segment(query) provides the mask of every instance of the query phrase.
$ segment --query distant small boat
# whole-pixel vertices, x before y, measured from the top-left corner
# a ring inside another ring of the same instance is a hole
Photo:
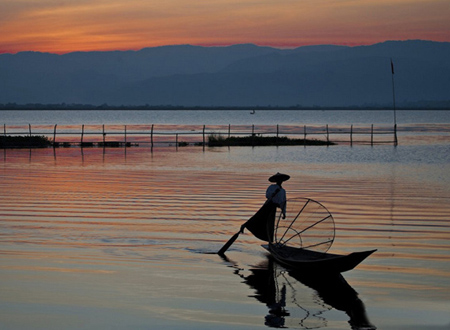
[[[255,114],[256,112],[257,111],[253,110],[249,113],[251,114]]]

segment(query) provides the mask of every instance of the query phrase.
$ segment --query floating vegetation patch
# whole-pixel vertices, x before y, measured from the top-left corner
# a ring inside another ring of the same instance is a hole
[[[99,142],[98,145],[100,147],[107,147],[116,148],[124,146],[129,147],[130,147],[133,145],[129,142],[125,142],[127,143],[115,141],[108,141],[106,142]]]
[[[111,148],[126,147],[138,146],[140,144],[128,142],[107,141],[105,142],[83,142],[79,143],[69,142],[54,142],[48,138],[44,136],[0,136],[0,149],[13,148],[41,148],[52,147],[56,148],[63,147],[72,147],[73,145],[83,147],[107,147]]]
[[[0,148],[43,148],[48,147],[52,145],[52,141],[50,141],[47,137],[43,136],[0,136]]]
[[[242,137],[231,136],[226,138],[220,135],[210,135],[208,138],[208,146],[214,147],[219,146],[279,146],[302,145],[335,145],[335,143],[328,141],[324,141],[313,139],[294,139],[286,137],[265,137],[257,135],[246,136]]]

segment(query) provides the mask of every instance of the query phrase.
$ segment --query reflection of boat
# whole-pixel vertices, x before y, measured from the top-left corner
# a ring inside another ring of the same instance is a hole
[[[359,297],[357,292],[351,287],[341,274],[334,273],[324,274],[320,276],[314,275],[305,275],[296,271],[293,271],[288,274],[303,284],[315,290],[323,301],[325,303],[340,311],[344,311],[350,318],[348,322],[353,330],[362,329],[377,329],[374,325],[371,324],[367,316],[364,304]]]
[[[273,203],[267,202],[260,209],[244,226],[258,238],[269,243],[262,246],[269,251],[276,260],[282,264],[295,269],[311,272],[330,272],[339,273],[351,270],[376,250],[352,253],[348,255],[342,255],[326,253],[333,243],[335,236],[335,229],[333,217],[327,209],[319,202],[305,198],[295,198],[287,201],[286,217],[282,217],[281,211],[277,216],[277,208]]]
[[[237,267],[236,273],[243,278],[245,283],[255,290],[255,298],[266,305],[270,311],[264,320],[267,326],[279,328],[288,327],[285,323],[291,323],[294,327],[299,324],[304,328],[318,328],[327,327],[327,315],[323,313],[333,308],[345,312],[349,317],[349,323],[353,329],[377,329],[368,320],[363,302],[359,299],[358,294],[347,282],[341,274],[333,273],[309,276],[292,269],[281,267],[269,256],[267,261],[250,270],[251,274],[247,276],[240,275],[241,269]],[[308,291],[307,287],[314,289],[315,295]]]

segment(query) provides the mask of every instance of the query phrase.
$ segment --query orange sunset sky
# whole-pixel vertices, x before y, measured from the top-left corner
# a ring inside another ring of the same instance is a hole
[[[188,44],[209,46],[248,43],[278,47],[293,47],[322,44],[357,45],[371,44],[388,40],[423,39],[438,41],[450,41],[450,0],[0,0],[0,53],[15,53],[21,51],[37,51],[57,53],[65,53],[75,51],[137,50],[142,48],[165,45]]]

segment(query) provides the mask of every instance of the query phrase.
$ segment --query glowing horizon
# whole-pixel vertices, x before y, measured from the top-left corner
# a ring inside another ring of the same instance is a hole
[[[152,0],[144,2],[137,0],[65,0],[57,2],[53,0],[25,0],[18,2],[7,0],[0,0],[2,10],[0,14],[0,53],[16,53],[22,51],[37,51],[63,54],[76,51],[138,50],[143,48],[170,45],[188,44],[204,46],[222,46],[249,43],[280,48],[288,48],[309,45],[329,44],[355,46],[372,44],[392,40],[420,39],[438,41],[450,41],[450,7],[446,0],[360,0],[322,0],[306,1],[284,0],[279,1],[261,0],[214,0],[210,1],[194,0],[169,0],[162,3]]]

